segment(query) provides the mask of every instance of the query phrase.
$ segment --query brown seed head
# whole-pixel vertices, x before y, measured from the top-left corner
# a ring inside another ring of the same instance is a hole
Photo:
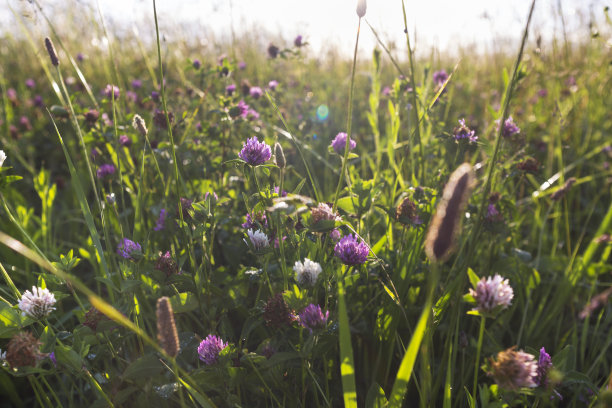
[[[286,160],[283,149],[280,143],[276,143],[274,147],[275,151],[275,155],[276,163],[279,168],[284,169],[286,166]]]
[[[157,320],[158,339],[164,351],[171,357],[176,357],[180,349],[179,341],[171,304],[168,297],[161,297],[157,302],[156,314]]]
[[[564,185],[552,194],[551,193],[551,198],[553,201],[557,201],[562,199],[567,193],[571,188],[574,183],[576,182],[576,178],[574,177],[570,177],[564,184]]]
[[[464,210],[475,184],[475,177],[471,165],[465,162],[455,170],[451,175],[443,191],[442,197],[441,201],[437,207],[436,212],[430,225],[425,242],[425,250],[427,255],[432,262],[442,262],[446,261],[453,251]]]
[[[296,319],[295,313],[289,307],[283,297],[281,292],[269,299],[264,307],[264,314],[263,316],[267,326],[274,328],[278,328],[287,325],[291,325]]]
[[[406,197],[398,206],[396,209],[396,213],[395,217],[397,221],[405,225],[413,224],[416,221],[418,221],[417,207],[414,201],[410,197]]]
[[[35,366],[37,361],[41,356],[39,349],[41,343],[29,332],[20,332],[15,334],[8,344],[6,355],[6,360],[12,368],[17,368],[27,366]]]
[[[49,37],[46,37],[44,41],[45,41],[45,45],[47,50],[50,57],[51,62],[53,66],[59,66],[59,61],[57,53],[53,43]]]

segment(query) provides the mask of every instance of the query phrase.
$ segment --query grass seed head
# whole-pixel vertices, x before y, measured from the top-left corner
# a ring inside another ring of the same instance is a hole
[[[157,300],[156,314],[157,320],[158,339],[164,351],[171,357],[176,357],[180,349],[179,341],[171,304],[168,297],[163,297]]]

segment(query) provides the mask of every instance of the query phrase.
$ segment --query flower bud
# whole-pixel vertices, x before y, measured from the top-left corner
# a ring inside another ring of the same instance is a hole
[[[357,14],[361,19],[366,13],[367,6],[366,4],[366,0],[358,0],[357,8],[356,9]]]
[[[275,153],[275,157],[276,163],[279,168],[284,169],[286,166],[286,161],[283,149],[280,143],[276,143],[274,147]]]

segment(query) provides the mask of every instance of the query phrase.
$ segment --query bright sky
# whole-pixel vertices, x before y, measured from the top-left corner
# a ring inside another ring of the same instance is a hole
[[[178,26],[187,32],[201,36],[201,40],[206,41],[207,32],[219,36],[230,35],[232,25],[238,34],[258,26],[263,27],[275,35],[280,35],[290,41],[298,34],[302,34],[310,43],[312,52],[317,52],[332,44],[350,53],[353,49],[357,20],[355,9],[357,0],[157,0],[161,28],[168,27],[171,34]],[[474,43],[481,47],[491,44],[494,39],[502,37],[519,38],[532,0],[405,0],[408,24],[411,32],[417,31],[417,45],[429,46],[434,45],[443,50],[451,50]],[[590,16],[601,22],[604,6],[611,5],[612,0],[538,0],[532,28],[548,38],[554,32],[561,34],[558,4],[562,6],[563,14],[570,30],[577,29],[585,30]],[[368,0],[367,19],[388,43],[404,44],[401,0]],[[99,0],[101,10],[111,24],[117,24],[152,21],[152,0]],[[369,52],[375,44],[375,39],[366,25],[362,30],[361,48]],[[84,8],[87,4],[96,6],[95,0],[61,0],[65,4],[74,3],[75,8]],[[24,4],[26,0],[5,0],[14,6],[19,3]],[[59,0],[39,0],[44,4],[51,4]],[[0,23],[3,13],[0,9]]]

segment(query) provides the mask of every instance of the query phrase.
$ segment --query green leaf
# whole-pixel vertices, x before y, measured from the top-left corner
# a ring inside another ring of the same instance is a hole
[[[153,377],[159,374],[164,368],[159,359],[159,358],[154,355],[149,354],[138,359],[129,365],[125,370],[122,377],[127,380],[139,381]]]
[[[365,407],[368,408],[382,408],[386,407],[388,402],[386,398],[385,394],[382,388],[376,382],[371,385],[366,398]]]
[[[192,311],[198,307],[198,303],[197,298],[194,294],[190,293],[180,293],[171,297],[170,298],[171,303],[174,313],[180,313]]]
[[[476,288],[478,283],[480,280],[480,279],[476,273],[470,268],[469,267],[467,271],[470,282],[474,289],[475,288]]]

